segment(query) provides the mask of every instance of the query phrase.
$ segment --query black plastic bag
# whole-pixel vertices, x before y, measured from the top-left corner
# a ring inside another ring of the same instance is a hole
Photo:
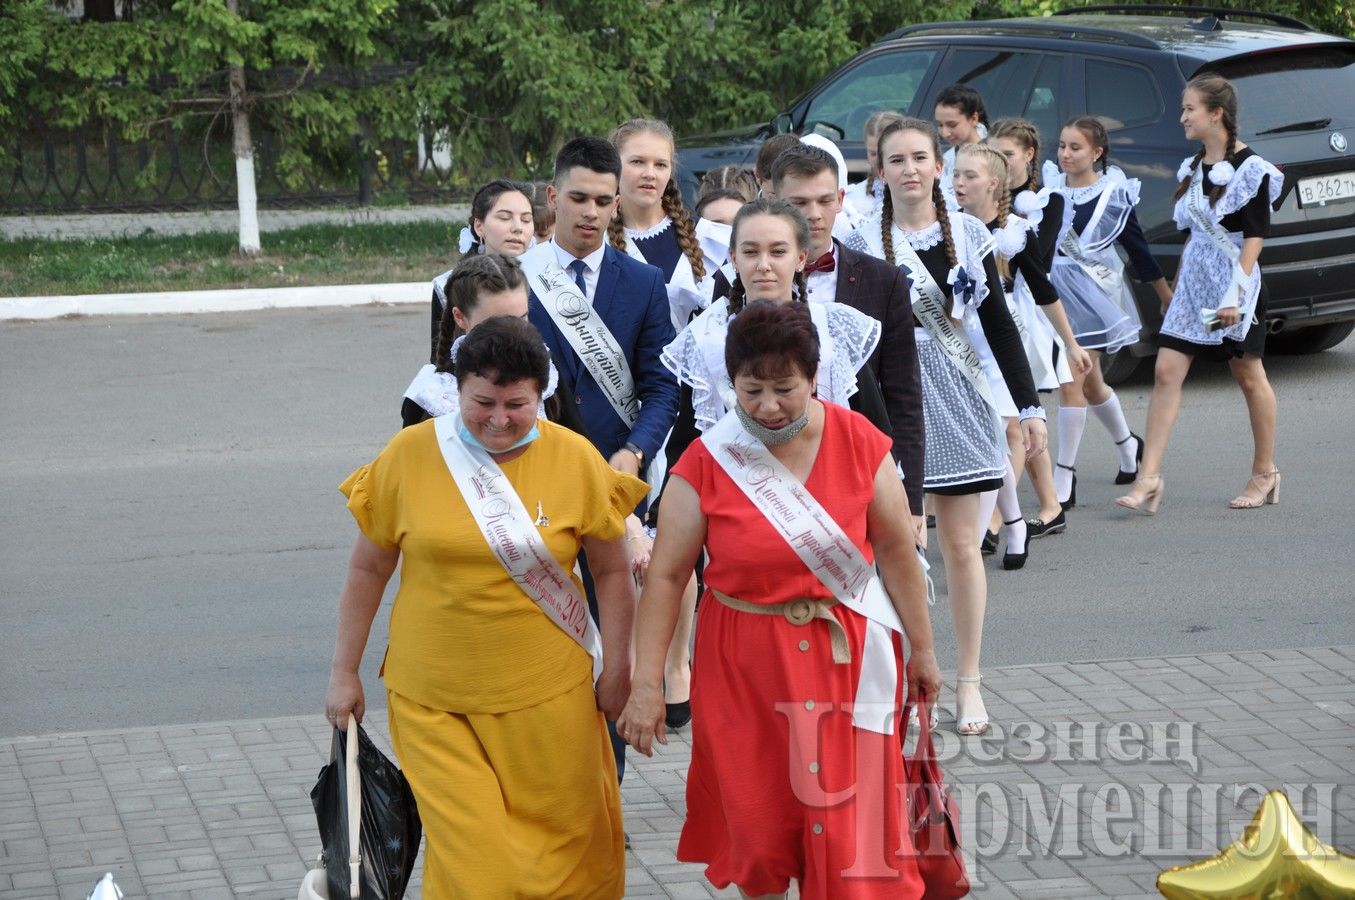
[[[398,900],[403,896],[414,867],[422,834],[421,825],[414,796],[400,769],[382,754],[362,729],[358,727],[358,766],[361,788],[361,843],[360,897],[364,900]],[[350,895],[349,843],[347,821],[348,798],[345,773],[346,733],[335,727],[330,762],[322,768],[311,795],[323,848],[330,900],[346,900]]]

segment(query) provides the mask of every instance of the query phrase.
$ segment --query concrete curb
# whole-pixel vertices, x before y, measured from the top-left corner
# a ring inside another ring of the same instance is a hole
[[[67,316],[181,314],[229,312],[279,308],[350,306],[375,303],[392,304],[428,302],[431,292],[429,280],[410,283],[348,285],[139,293],[0,298],[0,320],[41,320]]]

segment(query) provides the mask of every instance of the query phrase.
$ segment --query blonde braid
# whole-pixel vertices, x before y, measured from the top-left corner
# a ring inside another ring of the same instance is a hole
[[[627,244],[622,212],[618,204],[616,212],[608,226],[607,232],[609,241],[612,246],[623,253],[627,252]]]
[[[670,177],[661,197],[663,210],[672,222],[674,227],[678,245],[690,263],[695,281],[699,281],[705,276],[704,257],[696,237],[693,223],[684,206],[681,194],[674,179]]]

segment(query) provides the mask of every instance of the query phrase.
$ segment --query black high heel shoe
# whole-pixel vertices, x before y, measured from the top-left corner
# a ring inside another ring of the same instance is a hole
[[[1018,554],[1010,553],[1010,536],[1008,540],[1008,549],[1004,554],[1002,561],[1004,570],[1018,570],[1023,568],[1028,558],[1030,536],[1027,532],[1024,551]],[[1004,521],[1004,526],[1009,526],[1023,522],[1022,518],[1018,518],[1010,521]]]
[[[984,536],[981,540],[980,549],[982,555],[990,555],[995,554],[999,545],[999,534],[991,531],[986,531]]]
[[[1069,497],[1067,501],[1060,501],[1060,505],[1062,510],[1066,511],[1076,506],[1076,489],[1077,483],[1076,468],[1073,466],[1068,466],[1060,463],[1056,463],[1056,467],[1064,469],[1073,473]]]
[[[1138,478],[1139,468],[1137,464],[1141,464],[1144,450],[1144,439],[1131,431],[1130,435],[1122,441],[1116,442],[1118,446],[1133,438],[1137,443],[1135,458],[1137,466],[1133,472],[1127,472],[1118,469],[1114,482],[1118,485],[1131,484]]]

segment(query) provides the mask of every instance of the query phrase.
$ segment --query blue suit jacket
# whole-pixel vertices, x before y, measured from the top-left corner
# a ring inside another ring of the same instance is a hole
[[[529,299],[529,319],[544,337],[562,378],[573,388],[580,413],[594,445],[607,459],[629,442],[642,449],[647,465],[662,445],[677,415],[678,389],[676,378],[660,361],[660,351],[675,338],[663,274],[657,267],[638,262],[608,245],[602,261],[593,306],[627,356],[627,363],[634,379],[642,411],[632,427],[618,415],[533,292]]]

